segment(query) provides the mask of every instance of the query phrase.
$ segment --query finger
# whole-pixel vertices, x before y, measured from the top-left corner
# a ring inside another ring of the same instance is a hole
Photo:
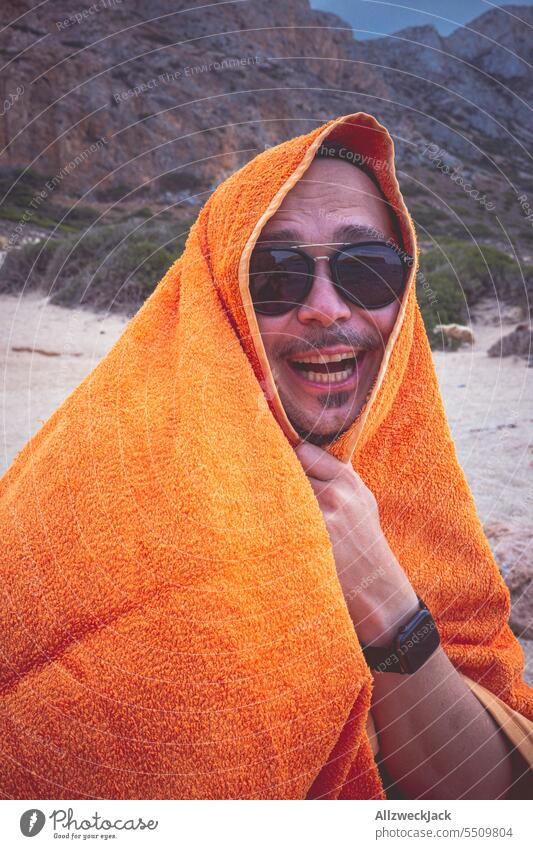
[[[337,476],[343,467],[342,462],[321,448],[308,442],[303,442],[293,448],[300,461],[306,473],[320,480],[330,480]]]
[[[328,485],[329,482],[318,479],[308,475],[308,480],[310,484],[317,499],[320,500],[321,496],[327,491]]]

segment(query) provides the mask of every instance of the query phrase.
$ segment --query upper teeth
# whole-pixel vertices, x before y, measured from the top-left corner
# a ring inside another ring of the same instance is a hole
[[[331,354],[323,354],[309,355],[299,358],[294,361],[301,363],[313,363],[336,362],[351,358],[356,355],[345,352],[347,353]]]

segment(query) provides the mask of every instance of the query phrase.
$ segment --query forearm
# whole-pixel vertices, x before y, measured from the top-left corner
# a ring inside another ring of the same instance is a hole
[[[473,693],[440,647],[414,672],[402,675],[391,672],[374,672],[373,717],[377,729],[384,766],[407,798],[448,799],[502,798],[509,792],[517,772],[510,747],[498,726]],[[399,628],[408,624],[419,609],[418,599],[414,589],[392,550],[381,528],[377,501],[350,464],[341,462],[316,446],[304,442],[295,448],[321,508],[332,545],[338,577],[356,633],[364,646],[390,648]]]
[[[415,673],[373,672],[374,683],[372,713],[379,739],[381,755],[385,768],[407,798],[447,799],[504,798],[513,784],[515,763],[506,739],[496,723],[460,676],[443,649],[439,647]],[[417,596],[393,555],[385,549],[379,561],[388,578],[376,581],[362,603],[356,596],[357,608],[347,593],[349,609],[360,640],[364,645],[391,646],[399,628],[407,623],[419,609]]]
[[[513,783],[513,769],[509,746],[499,727],[467,686],[441,647],[426,662],[417,672],[407,675],[392,673],[374,673],[372,713],[378,734],[382,759],[387,770],[407,798],[445,799],[503,799]]]

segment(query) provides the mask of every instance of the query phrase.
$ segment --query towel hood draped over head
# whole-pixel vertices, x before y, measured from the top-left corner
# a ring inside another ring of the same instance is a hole
[[[284,414],[268,365],[247,291],[248,258],[263,226],[311,162],[325,137],[345,144],[363,156],[400,221],[405,251],[417,258],[414,229],[395,178],[393,142],[387,132],[372,116],[355,112],[263,152],[219,186],[199,214],[184,251],[106,357],[27,445],[0,484],[0,527],[3,598],[1,609],[0,787],[5,796],[32,798],[242,798],[386,798],[366,731],[373,683],[344,601],[324,520],[292,445],[299,441]],[[416,261],[373,393],[351,428],[328,449],[353,465],[377,498],[384,533],[415,589],[433,611],[451,662],[514,710],[533,719],[532,691],[522,682],[523,654],[508,626],[509,596],[485,539],[449,433],[415,293]]]

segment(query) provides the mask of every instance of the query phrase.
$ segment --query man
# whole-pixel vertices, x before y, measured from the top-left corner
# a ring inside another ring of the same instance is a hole
[[[357,635],[366,645],[389,646],[401,627],[419,612],[418,598],[382,533],[375,499],[352,467],[313,447],[331,443],[349,428],[361,410],[377,378],[383,354],[397,317],[401,299],[394,298],[385,306],[369,309],[347,298],[348,291],[335,286],[329,262],[340,245],[348,259],[349,244],[369,245],[367,239],[381,240],[385,255],[394,248],[401,254],[397,226],[376,181],[352,164],[355,152],[324,141],[315,160],[264,227],[255,254],[255,278],[265,277],[265,258],[296,241],[314,260],[314,282],[304,300],[293,299],[279,316],[271,304],[259,303],[258,323],[281,400],[293,427],[305,441],[295,449],[320,504],[333,546],[337,569]],[[521,760],[515,757],[515,776],[507,739],[455,670],[442,648],[437,648],[420,671],[403,679],[392,671],[375,673],[372,710],[386,764],[407,798],[500,798],[510,790]],[[354,592],[369,574],[377,577],[364,592]],[[381,276],[376,272],[370,285],[379,286]],[[291,277],[298,277],[298,267],[292,264]],[[445,714],[445,722],[434,723]]]
[[[26,447],[1,483],[0,500],[4,602],[2,613],[1,790],[12,797],[195,798],[500,798],[527,791],[533,695],[523,681],[523,654],[508,625],[509,595],[487,545],[449,435],[414,289],[417,250],[414,229],[395,180],[392,140],[375,118],[358,112],[329,123],[260,155],[219,187],[203,209],[180,256],[111,352]],[[328,150],[351,151],[351,161],[329,160]],[[372,177],[352,165],[356,160],[371,163]]]

